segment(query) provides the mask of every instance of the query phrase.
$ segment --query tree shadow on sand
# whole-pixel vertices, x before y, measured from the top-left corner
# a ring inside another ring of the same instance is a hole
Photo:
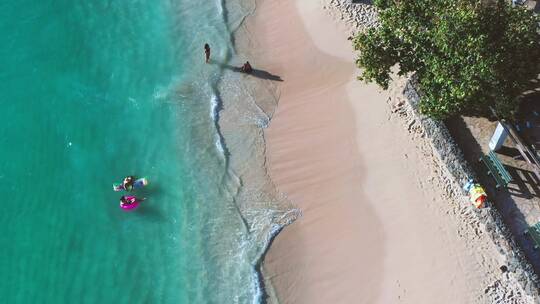
[[[212,63],[216,64],[221,67],[221,68],[230,70],[236,72],[243,73],[247,75],[253,76],[257,78],[269,80],[282,82],[283,80],[280,76],[272,74],[270,72],[263,70],[253,68],[251,73],[245,73],[241,71],[241,67],[238,67],[223,63],[215,62]]]

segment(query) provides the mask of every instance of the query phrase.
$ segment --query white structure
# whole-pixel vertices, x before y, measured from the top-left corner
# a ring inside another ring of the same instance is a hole
[[[499,122],[491,139],[489,143],[489,146],[490,150],[495,151],[499,149],[502,146],[508,135],[508,133],[501,123]]]

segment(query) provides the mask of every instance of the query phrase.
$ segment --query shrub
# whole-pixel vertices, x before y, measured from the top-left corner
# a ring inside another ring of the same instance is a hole
[[[420,108],[422,112],[434,118],[443,119],[453,115],[472,113],[488,113],[489,107],[493,108],[498,116],[510,119],[518,105],[520,95],[527,89],[528,83],[540,73],[540,42],[539,19],[531,12],[519,7],[512,7],[503,0],[493,1],[467,0],[377,0],[373,2],[379,10],[379,26],[358,34],[353,41],[355,49],[360,52],[355,63],[363,70],[359,79],[368,82],[375,82],[386,90],[391,79],[391,69],[397,65],[399,75],[404,75],[414,72],[418,77],[419,88],[422,93]]]

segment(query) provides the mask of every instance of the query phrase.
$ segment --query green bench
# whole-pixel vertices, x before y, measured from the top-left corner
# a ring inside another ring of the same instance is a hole
[[[506,170],[498,158],[492,150],[487,155],[483,155],[480,159],[481,163],[482,161],[488,169],[488,174],[492,176],[495,180],[497,185],[496,186],[497,190],[500,187],[506,187],[512,180],[512,178],[508,171]]]
[[[534,248],[535,249],[536,249],[540,248],[540,222],[539,222],[534,225],[529,227],[524,233],[527,234],[529,234],[534,243],[535,243]]]

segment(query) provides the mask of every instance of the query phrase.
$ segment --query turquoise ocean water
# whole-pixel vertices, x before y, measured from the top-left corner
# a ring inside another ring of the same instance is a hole
[[[20,0],[0,2],[0,67],[0,120],[0,194],[3,199],[0,215],[0,302],[5,303],[258,303],[261,292],[254,266],[266,244],[254,244],[244,217],[240,216],[235,196],[241,183],[230,171],[216,119],[219,102],[216,89],[223,81],[220,66],[203,64],[203,43],[211,42],[214,57],[226,60],[233,55],[230,29],[246,14],[241,10],[227,11],[222,1],[162,0],[112,1],[102,0]],[[112,192],[112,184],[128,174],[146,176],[151,183],[140,195],[149,198],[135,212],[127,213],[118,208],[119,193]]]

